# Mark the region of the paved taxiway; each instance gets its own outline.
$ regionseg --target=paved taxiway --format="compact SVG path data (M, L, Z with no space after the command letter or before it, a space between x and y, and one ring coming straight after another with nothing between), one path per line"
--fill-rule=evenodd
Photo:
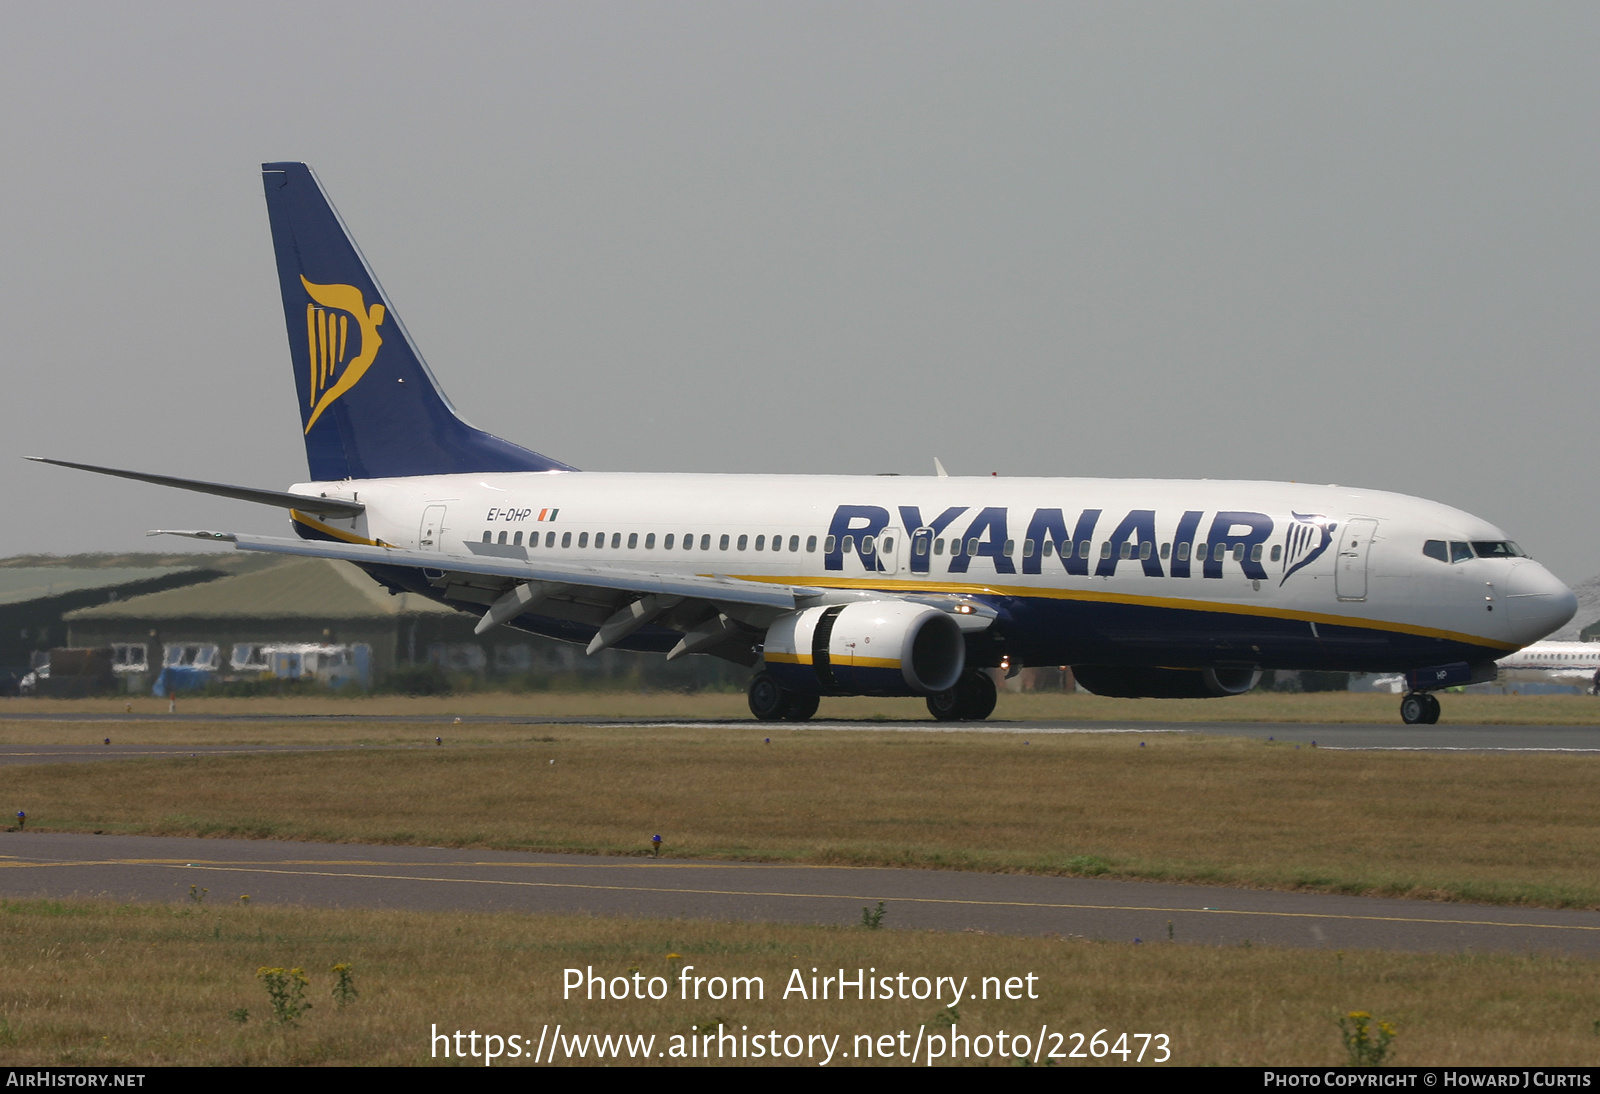
M858 924L863 907L885 902L887 926L1155 942L1171 936L1183 942L1419 951L1551 951L1600 955L1600 913L1484 906L1083 879L934 871L547 855L450 849L210 839L0 832L0 895L12 898L98 895L132 901L185 901L194 885L219 904L249 893L253 901L349 907L615 915L832 924Z
M1513 908L1098 880L948 872L522 854L425 848L0 832L0 896L91 895L146 901L187 900L190 884L211 890L212 900L233 900L244 892L263 902L428 910L501 911L854 924L865 906L885 901L889 926L1155 941L1168 937L1200 943L1443 951L1538 950L1600 955L1600 913ZM1018 734L1111 733L1131 736L1177 733L1252 736L1327 748L1600 752L1600 726L1359 725L1037 722L950 726L925 721L774 724L746 722L636 722L463 715L461 728L475 724L665 726L771 734L822 730L953 731ZM342 746L103 744L114 723L203 722L379 723L456 728L454 718L168 715L87 717L81 714L16 720L95 723L90 744L0 745L0 765L125 760L150 757L326 750Z

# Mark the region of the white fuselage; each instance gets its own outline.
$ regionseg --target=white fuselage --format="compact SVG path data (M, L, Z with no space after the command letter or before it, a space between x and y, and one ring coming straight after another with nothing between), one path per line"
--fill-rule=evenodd
M1486 662L1534 642L1567 621L1576 609L1573 594L1536 561L1489 548L1510 542L1504 531L1459 509L1394 493L1331 486L1253 481L639 474L571 472L430 476L296 485L292 493L353 499L367 507L362 517L324 522L296 513L298 534L460 554L475 550L667 574L721 575L816 588L967 595L1000 609L999 639L1027 663L1224 664L1380 671L1466 660ZM599 619L565 607L535 629L569 638ZM1482 546L1469 556L1424 554L1428 542ZM632 648L666 648L645 629Z

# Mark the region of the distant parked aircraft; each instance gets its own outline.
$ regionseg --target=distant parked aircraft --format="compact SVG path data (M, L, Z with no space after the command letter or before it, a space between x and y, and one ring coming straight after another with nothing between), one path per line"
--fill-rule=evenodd
M1538 642L1497 661L1499 680L1506 683L1544 683L1585 687L1600 693L1600 643L1576 642Z

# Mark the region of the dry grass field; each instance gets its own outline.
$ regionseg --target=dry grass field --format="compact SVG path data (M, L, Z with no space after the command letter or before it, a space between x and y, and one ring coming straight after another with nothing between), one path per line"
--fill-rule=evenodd
M487 692L439 697L371 696L335 697L179 698L179 713L295 717L403 716L448 719L457 716L647 720L750 720L743 693L534 692L522 693ZM991 722L1042 721L1234 723L1239 722L1367 723L1399 725L1398 695L1339 692L1301 694L1261 692L1226 699L1178 700L1131 700L1104 698L1082 693L1039 692L1018 694L1002 693ZM1600 724L1600 698L1578 695L1491 695L1443 694L1444 722L1460 724ZM0 716L57 715L68 713L160 715L168 711L168 702L147 695L112 699L67 700L0 698ZM931 721L921 699L824 698L817 719ZM0 739L8 729L0 720Z
M874 968L879 974L967 977L974 993L984 977L1035 977L1036 999L962 1001L956 1031L969 1037L1049 1033L1167 1034L1173 1065L1336 1065L1348 1062L1336 1019L1363 1010L1396 1029L1389 1062L1408 1065L1600 1065L1600 962L1532 955L1422 955L1097 943L1071 939L671 921L350 911L242 906L235 899L179 907L45 901L0 902L0 931L7 959L0 966L0 1066L458 1064L433 1054L432 1029L524 1037L530 1054L541 1033L653 1036L652 1053L669 1052L699 1024L780 1036L838 1035L832 1067L877 1062L857 1057L857 1035L927 1034L951 1032L936 1002L782 998L792 971ZM671 977L672 992L664 1001L562 1000L563 969L592 967L597 974ZM762 977L765 999L682 1001L674 974L688 964L701 976ZM310 1007L293 1025L277 1021L258 968L302 968ZM332 995L335 964L347 964L356 996L341 1008ZM1013 1067L989 1041L990 1057L956 1063ZM1042 1057L1077 1046L1046 1036ZM1061 1067L1097 1061L1063 1058Z
M1164 734L983 734L672 727L472 726L390 727L414 743L440 729L450 735L446 745L0 768L0 811L27 811L30 829L290 839L637 854L657 832L674 856L1101 875L1214 884L1572 907L1600 907L1600 823L1592 800L1600 759L1567 755L1341 752L1246 738ZM457 734L495 736L489 744L458 744ZM253 724L243 729L270 738L274 727Z

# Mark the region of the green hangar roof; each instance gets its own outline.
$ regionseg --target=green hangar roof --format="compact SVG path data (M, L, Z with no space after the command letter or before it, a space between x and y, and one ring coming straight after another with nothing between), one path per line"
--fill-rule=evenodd
M178 574L193 572L194 567L75 567L57 566L0 567L0 605L17 603L57 596L67 593L139 583Z
M454 610L411 593L392 595L355 566L341 561L313 559L287 562L258 571L75 610L62 616L68 622L213 618L294 619L323 620L391 618L410 615L457 615Z

